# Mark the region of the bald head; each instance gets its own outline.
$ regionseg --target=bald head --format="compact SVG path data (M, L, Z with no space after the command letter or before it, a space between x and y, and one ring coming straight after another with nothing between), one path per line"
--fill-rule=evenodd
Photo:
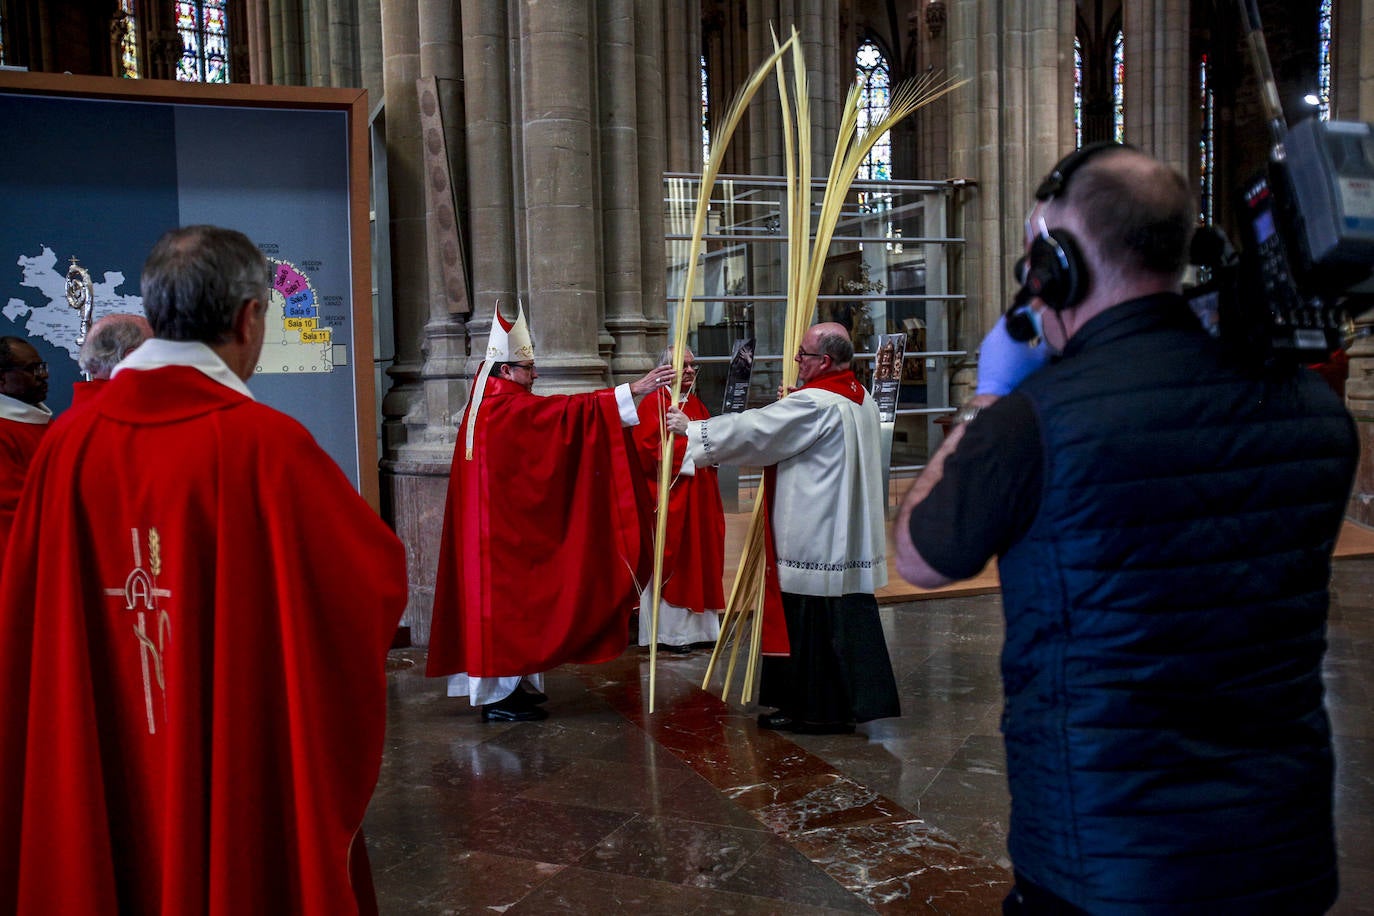
M1103 279L1115 276L1131 281L1177 284L1187 263L1195 216L1192 190L1179 172L1138 150L1124 148L1098 154L1074 171L1062 195L1051 200L1046 210L1047 222L1069 225Z
M804 384L829 371L848 368L853 356L853 347L847 330L838 323L827 322L814 325L807 330L801 342L800 351L795 358L798 363L798 381Z
M833 368L846 368L853 358L853 346L848 330L842 325L831 321L812 326L808 331L808 335L814 335L813 342L817 351L831 357Z
M131 314L113 314L101 318L91 327L81 347L78 361L82 371L95 379L108 379L113 368L128 354L153 335L152 328L147 319L141 315Z

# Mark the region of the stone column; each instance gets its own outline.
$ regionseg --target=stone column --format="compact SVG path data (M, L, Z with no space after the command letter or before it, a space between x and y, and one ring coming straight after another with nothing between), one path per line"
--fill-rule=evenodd
M1189 90L1191 80L1189 51L1190 29L1189 3L1185 0L1140 0L1123 4L1123 23L1125 66L1124 124L1126 141L1175 168L1195 183L1197 168L1189 142L1189 129L1195 118Z
M268 0L249 0L245 5L245 14L247 21L249 40L250 80L257 85L272 82L270 47L270 35L268 25Z
M393 280L397 317L397 362L391 371L396 384L388 395L394 409L406 408L401 418L388 417L393 432L383 466L397 531L407 545L410 598L404 621L411 629L412 643L427 644L449 468L457 424L467 390L463 383L466 341L461 318L450 313L450 303L467 298L465 289L450 290L445 278L460 272L444 268L445 258L461 257L455 249L452 176L462 174L462 153L457 154L458 169L442 155L425 160L423 144L452 156L462 149L463 106L458 88L462 71L461 33L453 5L445 0L403 0L414 12L415 39L410 51L386 57L388 150L393 202ZM417 95L416 77L435 79L423 96ZM404 156L404 172L398 176L394 153L399 144ZM438 109L443 109L444 137L438 131ZM422 121L431 125L431 135L423 136ZM391 34L389 22L384 22L384 43ZM398 92L401 106L392 103ZM394 209L403 200L404 211Z
M470 342L469 374L474 373L484 354L494 309L499 300L513 318L516 293L514 192L512 162L510 37L507 9L503 0L462 0L465 123L467 163L468 239L470 255L472 313L467 325Z
M665 131L664 19L661 5L638 3L635 28L637 133L639 202L637 211L640 253L640 291L645 324L644 348L649 361L667 344L666 265L663 173L667 166Z
M368 104L371 112L383 101L383 61L381 23L381 0L358 0L357 26L359 54L359 81L369 94Z
M383 401L384 427L389 455L406 443L405 419L418 401L423 325L429 311L421 142L415 81L419 75L418 14L415 0L384 0L382 7L383 86L387 110L387 146L391 224L389 230L392 258L396 359L388 373L393 383Z
M522 138L519 148L524 201L529 313L544 390L587 391L604 387L607 366L597 353L602 328L599 280L601 249L595 183L598 176L594 133L593 50L596 38L587 5L579 0L555 0L523 6L522 32L519 36Z
M1072 43L1075 25L1074 0L1059 0L1037 4L991 4L968 0L950 0L947 24L950 75L974 80L950 96L950 171L955 175L978 176L978 188L963 195L957 221L965 239L967 300L956 345L972 352L1003 310L1013 288L1012 266L1024 251L1022 219L1039 180L1073 143L1072 96ZM956 403L971 393L972 372L956 374L952 398Z
M270 4L270 24L272 75L272 83L280 85L308 85L308 76L303 61L306 40L301 29L301 0L279 0Z
M915 115L915 125L911 130L897 132L915 138L917 149L914 156L908 153L899 158L894 145L894 166L902 161L907 167L897 174L903 178L944 178L956 175L949 165L951 100L946 97L927 106ZM947 7L936 8L934 12L928 7L911 14L909 21L910 40L916 51L912 60L913 66L906 74L907 78L915 78L928 70L951 77L948 49ZM972 91L972 86L958 92Z
M421 94L422 125L442 123L443 131L431 126L424 137L425 170L428 307L422 373L427 431L424 457L444 462L450 457L452 439L466 398L465 369L467 355L464 323L470 304L465 274L465 256L461 250L462 234L457 231L455 188L465 186L466 162L463 125L465 110L462 95L463 57L457 11L450 0L418 0L420 77L435 88Z
M328 54L330 81L329 85L337 87L356 87L361 85L359 69L359 36L356 5L359 0L329 0L327 10L327 24L329 31Z
M331 69L332 57L330 50L335 38L330 27L330 0L312 0L303 11L306 22L307 33L311 39L303 43L304 58L311 85L324 86L335 86Z
M646 346L645 302L642 295L641 226L639 215L641 189L638 132L638 95L641 90L651 93L658 80L643 80L638 69L636 15L634 0L608 0L598 5L599 55L596 68L603 76L597 83L600 114L599 125L606 329L612 337L613 351L610 363L613 380L632 380L653 367Z
M418 14L415 0L382 0L383 87L386 105L386 142L389 184L390 225L384 234L391 249L395 360L387 372L392 384L382 400L383 428L382 492L385 512L408 547L410 598L402 623L411 627L413 640L427 643L433 572L433 553L437 551L443 499L446 462L437 464L414 454L426 441L426 419L420 382L422 333L429 310L422 152L415 81L419 75Z
M702 51L701 38L701 13L699 0L688 0L682 4L672 4L658 12L662 25L663 62L661 66L662 78L666 87L665 107L668 171L701 172L701 135L699 93L699 62ZM730 90L723 86L712 87L712 120L722 115L731 98ZM651 6L643 3L641 11Z

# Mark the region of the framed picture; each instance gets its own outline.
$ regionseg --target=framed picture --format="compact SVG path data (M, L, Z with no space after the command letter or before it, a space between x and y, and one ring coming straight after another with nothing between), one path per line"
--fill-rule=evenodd
M69 305L65 289L69 269L88 272L95 320L111 312L142 312L139 279L146 254L165 230L202 222L237 229L250 237L273 264L264 353L248 385L258 399L300 420L375 509L378 495L369 233L367 104L365 90L183 83L0 71L0 194L6 202L6 218L0 222L0 334L28 338L51 368L50 406L58 413L70 403L81 315Z

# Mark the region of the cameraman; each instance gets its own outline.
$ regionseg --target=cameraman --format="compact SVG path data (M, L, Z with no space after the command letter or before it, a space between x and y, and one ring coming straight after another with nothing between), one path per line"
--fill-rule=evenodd
M1174 170L1133 149L1108 144L1072 153L1042 182L1028 223L1027 258L1020 269L1034 322L1055 357L1042 369L1027 345L1007 339L1003 321L984 344L980 374L999 380L1001 390L979 396L992 404L952 432L908 493L896 524L897 568L911 583L930 588L973 575L998 555L1005 615L1003 728L1012 805L1009 846L1017 883L1004 908L1006 913L1321 913L1338 894L1332 820L1332 753L1321 678L1330 560L1358 458L1354 422L1317 375L1295 368L1260 375L1233 368L1179 295L1193 221L1190 188Z

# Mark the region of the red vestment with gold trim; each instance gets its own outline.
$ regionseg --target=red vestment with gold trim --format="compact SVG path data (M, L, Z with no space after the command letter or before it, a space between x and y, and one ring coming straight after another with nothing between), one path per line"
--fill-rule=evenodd
M31 466L29 488L16 521L27 534L11 544L0 600L0 912L110 914L375 913L360 826L381 765L386 713L385 658L407 595L403 546L298 422L182 365L117 375L93 406L72 412L47 438Z

